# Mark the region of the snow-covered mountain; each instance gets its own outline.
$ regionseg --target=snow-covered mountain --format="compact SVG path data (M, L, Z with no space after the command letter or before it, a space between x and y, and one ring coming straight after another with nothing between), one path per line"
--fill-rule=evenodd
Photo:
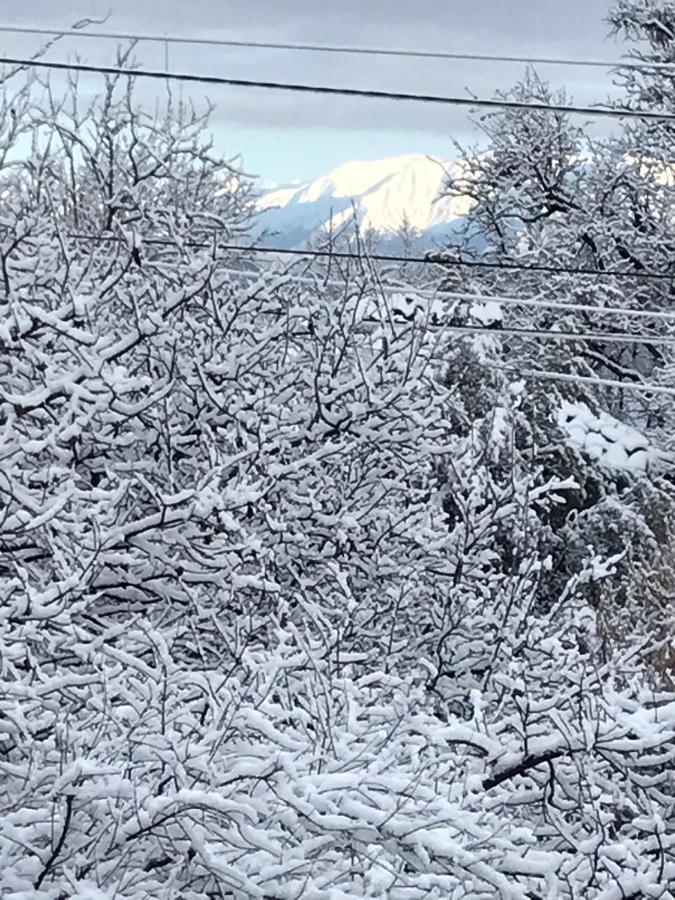
M468 198L450 198L441 196L446 176L460 165L420 154L414 154L371 161L354 161L346 163L324 176L312 181L277 187L262 194L257 203L259 228L267 233L266 244L287 247L303 246L312 235L332 227L333 232L357 218L362 233L372 231L386 243L396 242L404 225L414 229L423 244L451 237L472 205Z

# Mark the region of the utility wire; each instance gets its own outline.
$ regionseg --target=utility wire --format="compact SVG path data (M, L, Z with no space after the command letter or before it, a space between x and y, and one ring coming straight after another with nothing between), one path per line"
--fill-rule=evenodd
M523 299L490 295L480 295L438 291L422 291L411 288L381 285L376 286L377 292L401 294L409 293L432 300L440 297L460 301L489 302L579 311L600 312L613 312L635 316L654 317L667 320L675 320L675 314L660 311L630 310L613 307L596 307L588 305L541 301L534 298ZM634 392L675 396L675 389L662 386L567 374L536 370L518 370L508 367L493 365L489 367L530 380L549 380L586 385L609 387ZM321 286L344 288L344 283L336 280L320 281ZM317 286L316 280L305 276L295 276L293 280L307 283ZM509 332L503 329L491 329L485 328L483 332L496 336ZM596 337L602 340L617 337L609 333L596 333ZM575 333L575 337L585 340L592 338L590 333ZM236 270L225 270L234 274L254 275ZM522 330L511 330L512 333L522 334ZM631 339L631 343L642 343Z
M629 272L611 269L564 267L542 264L514 264L427 256L411 256L371 253L364 255L348 251L280 248L233 244L217 245L216 249L235 252L244 252L254 254L270 254L303 258L317 258L381 262L390 263L411 263L423 265L507 271L532 272L552 274L566 274L584 276L600 276L608 278L667 281L672 282L675 278L675 273L649 272ZM94 243L100 241L126 244L122 237L111 235L100 235L74 234L69 237L74 240ZM143 238L142 243L149 246L169 246L175 249L176 245L171 241L164 239ZM184 241L183 246L195 249L214 249L208 242Z
M434 309L428 309L426 326L458 334L486 334L495 337L508 336L558 341L580 340L619 344L635 344L675 346L675 337L644 334L622 331L557 331L553 329L531 328L511 328L500 325L454 325L434 321ZM599 307L582 304L550 303L544 300L524 299L496 295L460 293L453 291L422 291L412 287L405 288L388 285L373 285L374 293L403 296L407 299L470 301L477 303L493 302L498 304L560 309L568 311L610 312L662 319L675 322L675 313L651 312L644 310L626 310L619 307ZM294 283L307 284L324 288L331 287L344 291L345 283L334 279L318 282L312 278L293 275L290 280ZM398 306L391 311L398 314L411 322L419 311L425 312L422 307L411 304L405 310ZM257 273L243 271L239 269L221 269L228 274L257 279Z
M616 388L634 392L657 394L675 396L675 388L669 388L664 386L620 381L611 379L595 378L590 376L572 375L536 370L519 370L505 366L490 365L489 367L529 380L549 380L570 383L577 383L596 386Z
M490 335L494 337L510 336L542 340L565 341L581 340L585 342L592 341L607 343L657 345L675 345L675 337L655 337L625 333L557 331L550 329L537 329L502 327L490 327L483 325L454 325L442 323L435 327L457 334L467 334Z
M609 277L672 281L675 277L675 273L629 272L591 268L584 269L571 267L561 267L543 264L507 264L499 262L486 262L475 260L462 260L425 256L406 256L370 253L365 258L380 262L411 263L426 265L438 265L446 267L477 268L492 270L505 270L528 271L551 274L570 274L586 276L604 276ZM255 252L297 256L309 256L323 258L354 259L363 261L364 256L349 251L288 249L275 247L269 248L255 248ZM239 245L226 245L221 249L236 250L248 250L249 248Z
M636 344L675 344L675 338L653 338L649 336L598 332L559 332L530 329L497 329L484 326L456 326L441 324L435 326L427 321L427 325L456 333L483 334L494 337L508 335L559 340L593 340ZM486 367L529 380L550 380L594 386L609 387L626 391L675 396L675 390L664 386L622 381L610 379L550 372L550 371L516 369L512 367L490 364ZM477 301L490 299L498 302L499 297L483 295L448 293L438 292L451 298ZM228 269L224 271L240 276L255 277L257 273ZM397 293L405 293L405 288L376 285L377 290L391 290ZM321 286L338 286L344 289L344 283L330 280L325 283L321 281ZM622 312L643 313L647 315L656 315L645 311L628 311L615 308L611 311ZM310 281L316 286L315 280L294 276L292 280ZM671 318L671 314L658 312L658 316ZM589 311L602 311L604 308L588 307ZM518 298L500 298L502 299L516 302ZM533 304L538 301L531 299L524 302ZM566 304L555 304L556 308L560 306L566 307ZM79 236L91 240L89 236ZM113 236L112 240L121 241Z
M22 66L60 71L68 71L199 84L251 88L274 91L404 102L414 102L456 107L549 112L619 119L638 119L642 121L675 122L675 113L659 110L641 111L598 106L584 106L556 104L541 101L527 102L504 98L494 99L463 97L317 85L298 83L254 80L211 75L109 66L70 62L38 60L2 56L0 60L0 65Z
M505 327L501 324L491 326L483 325L454 325L448 322L439 321L439 317L432 307L414 305L414 299L431 300L441 297L459 302L464 301L484 302L488 300L498 303L504 299L506 303L541 306L548 308L548 304L534 300L521 301L517 298L481 295L468 293L446 292L424 296L413 288L408 290L384 285L374 285L374 293L401 295L408 301L406 307L397 306L389 311L395 316L412 322L418 320L418 313L422 313L425 326L431 329L462 335L486 335L494 337L508 336L559 342L579 340L586 342L616 343L627 345L675 346L675 336L662 336L622 331L617 332L599 331L595 332L513 327ZM258 273L228 268L218 268L221 272L243 278L258 280ZM320 283L321 288L332 287L344 290L346 283L331 279ZM289 279L291 283L307 283L317 287L317 282L310 278L293 275ZM172 272L175 266L149 259L147 264L157 269L167 268ZM653 315L674 320L675 315L664 313L651 314L645 311L633 311L647 316ZM373 316L364 317L363 322L379 324L379 320ZM557 303L555 308L570 309L565 304ZM582 307L597 312L598 307ZM618 308L612 308L616 312L625 312Z
M380 286L379 290L392 294L409 293L430 300L437 298L463 302L470 301L477 303L493 303L503 306L511 306L550 310L560 310L564 312L578 312L635 318L675 322L675 314L659 310L639 309L631 309L622 307L562 302L534 297L520 298L515 296L444 291L419 290L413 287L405 288L385 285ZM335 282L336 287L340 282Z
M167 34L93 30L79 31L0 25L0 33L10 33L48 36L57 34L67 36L179 45L207 46L252 49L369 56L456 61L534 64L570 67L585 67L610 69L673 71L675 67L673 63L644 62L633 59L612 60L488 54L480 53L436 51L410 49L307 43L210 38L203 36L190 37Z
M378 293L389 295L405 295L432 301L437 300L448 300L461 302L486 303L494 303L501 306L529 307L544 310L560 310L564 312L580 312L605 315L675 322L675 313L660 310L634 309L612 306L602 306L556 301L535 297L522 298L495 294L480 294L474 293L423 289L409 285L401 286L386 284L377 284L374 289ZM292 282L314 286L344 289L346 282L335 279L320 280L307 276L292 275ZM258 274L242 270L227 268L219 270L231 274L255 278Z

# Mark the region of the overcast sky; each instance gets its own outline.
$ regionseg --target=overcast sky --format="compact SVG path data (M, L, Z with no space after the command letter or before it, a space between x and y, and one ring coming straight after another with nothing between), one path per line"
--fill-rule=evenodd
M100 17L111 11L105 29L194 36L311 42L505 54L617 58L620 48L606 37L605 17L609 0L2 0L2 24L54 27L66 27L85 16ZM469 144L475 137L466 112L431 105L272 93L223 87L194 89L194 97L207 97L215 104L214 131L219 150L228 154L242 153L246 170L277 183L314 177L345 161L422 151L448 158L455 155L452 139ZM375 58L180 46L171 46L170 69L238 77L456 95L490 95L498 88L506 88L522 74L523 66ZM604 100L612 88L609 75L598 69L539 69L554 84L566 87L577 102ZM109 62L115 46L112 42L68 39L50 51L52 59L61 59L77 51L87 62ZM15 54L35 48L35 39L2 33L0 37L2 52ZM138 62L153 67L164 66L164 50L144 43L137 48ZM143 86L144 97L151 99L161 88L154 81Z

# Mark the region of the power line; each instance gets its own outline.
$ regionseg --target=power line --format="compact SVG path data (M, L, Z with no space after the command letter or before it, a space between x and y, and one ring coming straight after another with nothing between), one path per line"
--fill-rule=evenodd
M594 107L556 104L541 101L527 102L503 98L497 99L475 98L378 90L235 78L221 76L97 65L71 62L38 60L27 58L0 57L0 65L6 65L76 72L121 76L188 83L247 88L284 92L404 102L411 102L460 107L559 113L618 119L638 119L642 121L655 121L670 122L675 121L675 113L657 110L641 111L598 106Z
M217 245L215 249L256 254L270 254L303 258L321 258L330 259L384 262L389 263L412 263L425 265L506 271L531 272L550 274L568 274L572 275L641 280L674 281L675 273L646 272L629 272L611 269L566 267L542 264L510 264L494 261L464 260L424 256L409 256L373 253L361 254L350 251L280 248L249 245L226 244ZM123 238L113 235L98 235L74 234L69 237L78 241L125 243ZM166 246L175 247L174 242L164 239L145 239L141 241L148 246ZM206 242L186 241L182 245L194 249L213 249L212 245Z
M522 298L495 294L476 294L476 293L421 289L414 286L403 286L376 284L377 292L390 295L408 295L429 300L446 299L460 302L493 303L503 306L526 307L547 310L560 310L566 312L579 312L636 318L675 322L675 314L661 310L633 309L611 306L601 306L549 300L535 297ZM320 281L321 287L345 288L345 282L333 279ZM293 275L293 282L303 283L313 286L317 285L317 280L311 277ZM222 271L232 274L254 277L256 273L227 268Z
M529 271L550 274L570 274L586 276L601 276L653 280L664 280L671 281L675 278L675 274L643 272L638 273L592 268L585 269L569 267L561 267L543 264L510 264L473 260L462 260L423 256L407 256L370 253L364 258L376 261L400 263L412 263L426 265L438 265L448 267L476 268L498 270ZM299 256L363 260L364 256L349 251L319 250L310 251L272 247L268 248L255 248L254 252ZM221 249L238 250L247 250L252 248L234 245L226 246Z
M235 48L386 57L420 59L550 65L568 67L584 67L612 69L671 71L675 68L674 63L637 62L631 59L621 60L610 60L470 53L343 45L212 38L201 36L190 37L166 34L95 30L79 31L0 25L0 33L26 34L48 36L52 35L159 43L163 44L209 46Z
M512 327L477 325L456 325L439 321L433 310L427 309L428 319L425 323L427 327L461 335L486 335L494 337L510 336L531 339L548 340L557 342L578 340L629 345L675 346L675 337L626 332L596 332ZM498 303L503 300L507 303L542 306L548 309L548 304L532 300L522 300L518 298L480 295L466 293L446 292L424 297L421 292L376 284L375 291L398 295L413 294L419 299L436 299L440 296L459 301L484 302L488 300ZM412 297L409 304L404 308L397 306L391 312L398 315L409 321L415 321L418 312L426 312L422 307L413 305ZM256 279L259 273L221 267L222 272L244 278ZM330 280L321 282L322 287L345 288L344 282ZM661 318L675 319L675 315L664 313L651 314L645 311L633 311L645 316L654 315ZM291 282L317 284L314 280L300 276L291 276ZM150 260L148 264L162 269L167 265ZM377 323L377 319L371 316L361 321ZM559 303L554 307L568 309L565 304ZM619 308L613 308L613 312L625 312ZM598 312L597 307L583 307Z
M662 320L675 322L675 314L658 310L629 309L620 307L573 303L535 298L523 298L491 294L481 294L444 291L419 291L410 287L409 292L430 299L438 297L461 301L472 301L476 303L495 303L499 305L535 308L547 310L560 310L566 312L580 312L596 314L618 315L633 318L641 318ZM405 292L405 288L390 288L386 286L386 291L399 293Z
M675 337L638 335L627 333L558 331L551 329L535 329L523 328L475 326L471 325L450 325L442 324L437 327L453 333L464 334L486 334L494 337L509 336L543 340L562 341L570 341L577 340L607 343L658 345L675 345Z
M634 392L658 394L670 396L675 396L675 389L659 385L651 385L640 383L627 382L610 379L589 377L591 376L572 375L536 370L518 370L504 366L491 365L488 367L516 375L520 378L535 380L539 379L584 384L595 386L611 387Z
M400 286L377 283L373 286L375 293L392 296L402 296L411 304L415 299L481 303L494 303L498 305L536 308L546 310L556 309L566 312L588 312L671 322L675 322L675 314L657 310L636 310L619 307L604 307L533 298L522 298L492 294L482 294L421 289L413 286ZM525 329L517 328L441 325L432 323L431 327L441 327L451 331L461 332L548 338L552 340L596 340L605 342L654 345L675 345L675 337L641 334L627 331L611 332L574 332L549 329ZM319 284L315 278L293 274L289 279L296 284L305 284L314 287L345 289L345 282L334 279L321 279ZM255 281L259 276L258 272L219 266L218 271ZM411 321L422 307L409 305L405 311L397 306L393 313L400 313ZM153 268L174 269L175 265L149 260Z
M613 306L602 306L550 300L540 297L519 297L506 295L424 289L413 285L399 285L376 282L373 286L376 293L385 295L411 297L428 300L453 300L458 302L493 303L502 306L511 306L570 312L577 312L663 321L675 323L675 313L660 310L644 309L635 309ZM293 283L306 284L312 287L329 287L343 290L346 285L344 280L328 279L292 274L291 279ZM257 270L246 270L227 267L219 267L218 271L254 280L259 276ZM157 267L169 269L173 266L150 259L150 264Z
M557 340L591 340L629 344L675 344L675 337L655 337L625 333L597 332L557 332L550 330L507 328L492 328L484 326L456 326L443 323L439 324L425 323L431 327L459 334L483 334L494 337L510 336ZM596 386L604 386L628 391L675 396L675 390L664 386L558 373L548 371L515 369L511 367L489 364L487 367L531 380L543 379ZM520 301L516 298L499 298L495 296L439 292L442 296L477 301L486 300L536 303L534 299ZM673 314L623 310L613 307L611 311L639 313L671 318ZM229 273L241 276L255 277L256 273L239 270L225 269ZM406 293L405 288L377 285L377 289ZM343 283L331 280L321 283L323 287L333 285L343 288ZM292 280L317 282L303 277L294 276ZM604 308L588 307L592 311L600 311ZM566 304L554 304L557 308ZM116 242L122 239L112 237Z
M595 340L612 343L659 345L675 345L675 337L650 335L627 332L577 332L548 329L511 328L501 326L466 326L432 322L431 326L456 333L485 334L496 336L517 336L558 340ZM663 312L650 312L642 310L626 310L616 307L602 308L579 304L575 305L495 295L477 295L472 293L423 291L412 287L408 288L377 284L374 292L408 298L433 300L446 299L461 302L492 302L505 305L532 306L547 309L552 308L573 311L583 310L595 312L630 313L644 317L675 321L675 314ZM392 312L402 314L411 321L420 307L411 306L404 311L398 306ZM221 271L243 277L256 278L258 273L226 268ZM332 279L320 282L320 286L344 289L345 283ZM292 276L292 282L316 286L316 280L308 277Z

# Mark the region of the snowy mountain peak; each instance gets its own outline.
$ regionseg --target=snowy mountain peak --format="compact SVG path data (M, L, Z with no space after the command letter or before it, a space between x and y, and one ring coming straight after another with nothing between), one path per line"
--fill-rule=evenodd
M376 160L347 162L325 175L312 181L278 187L262 195L257 205L261 227L273 235L273 241L288 246L301 245L315 233L347 224L355 216L362 230L371 231L386 238L394 237L406 224L422 234L433 231L441 234L444 227L449 232L470 209L472 203L466 198L450 198L442 196L443 187L448 174L460 165L421 154L412 154Z

